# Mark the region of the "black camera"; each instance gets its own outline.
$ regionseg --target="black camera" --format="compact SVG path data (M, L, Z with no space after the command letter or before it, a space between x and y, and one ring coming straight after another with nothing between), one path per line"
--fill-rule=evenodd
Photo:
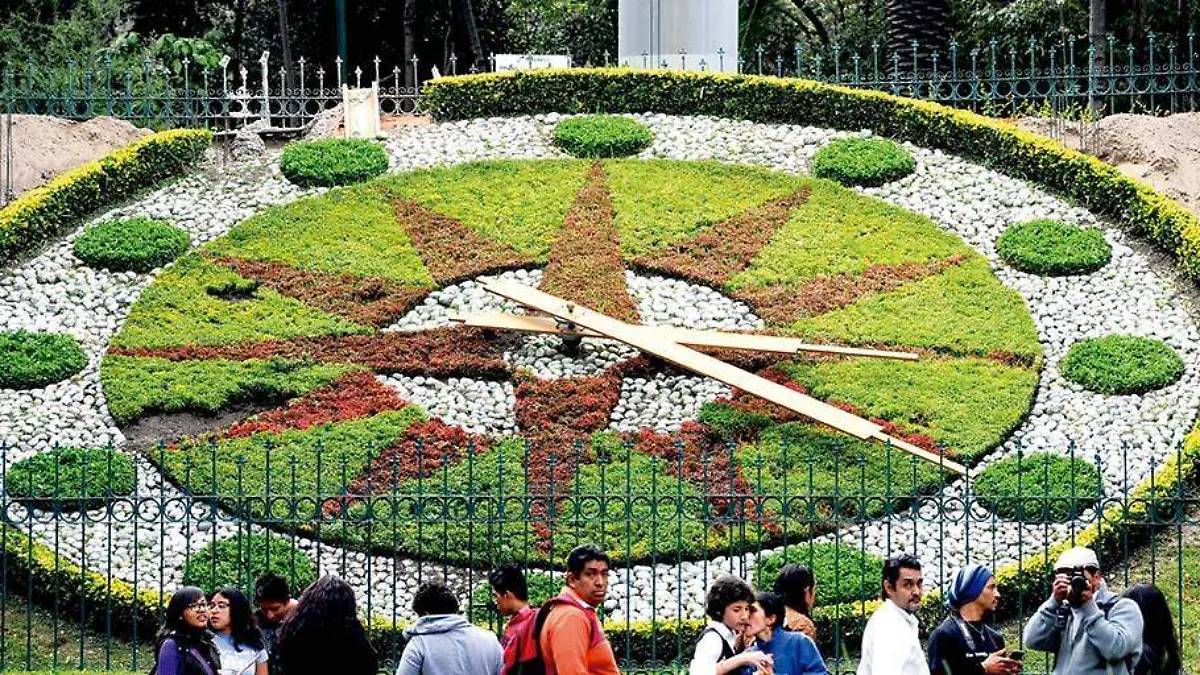
M1070 582L1071 593L1077 596L1090 588L1090 582L1084 573L1085 569L1081 567L1070 570Z

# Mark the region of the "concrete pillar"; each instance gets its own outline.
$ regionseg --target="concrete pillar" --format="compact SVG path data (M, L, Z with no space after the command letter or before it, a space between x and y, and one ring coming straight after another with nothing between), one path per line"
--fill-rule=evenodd
M736 72L738 48L738 0L619 0L619 64L634 67L662 68L664 61L670 69L700 70L702 59L709 72Z

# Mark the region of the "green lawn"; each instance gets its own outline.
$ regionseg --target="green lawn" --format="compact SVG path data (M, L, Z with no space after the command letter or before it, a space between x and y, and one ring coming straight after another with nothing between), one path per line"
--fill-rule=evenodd
M83 669L94 675L125 673L134 670L133 658L136 650L136 672L147 672L153 662L152 645L145 643L137 644L115 636L106 636L104 632L90 629L81 630L76 616L71 616L71 609L65 608L59 612L57 621L53 612L36 606L30 607L25 597L10 593L3 601L2 615L4 626L3 642L4 648L1 672L10 673L29 671L68 673Z

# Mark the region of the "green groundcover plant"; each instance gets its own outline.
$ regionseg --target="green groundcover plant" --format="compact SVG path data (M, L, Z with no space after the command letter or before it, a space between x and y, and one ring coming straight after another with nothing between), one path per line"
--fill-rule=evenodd
M131 495L135 489L136 473L131 456L109 448L87 448L65 447L31 456L14 463L9 469L4 483L10 496L19 500L32 500L31 506L45 510L59 509L64 510L88 509L103 505L109 498Z
M82 347L76 339L68 335L55 333L36 333L24 331L0 332L0 388L25 389L42 387L65 379L81 371L87 365L87 357Z
M126 219L102 222L90 227L75 240L73 248L75 255L88 266L115 271L130 271L145 273L169 263L187 250L190 240L187 232L164 221L145 218Z
M1005 262L1022 271L1047 276L1063 276L1091 273L1107 265L1111 259L1111 248L1101 231L1095 228L1084 228L1055 220L1041 219L1012 225L997 241L997 251Z
M798 544L787 547L784 551L764 556L759 561L755 571L756 587L769 590L778 578L780 570L787 564L795 563L807 565L813 572L816 580L817 605L821 606L869 600L877 596L878 580L883 561L880 557L861 551L857 548L835 543L820 543L816 544Z
M185 563L183 583L210 591L221 586L231 585L250 590L255 580L264 573L272 572L286 579L295 596L316 580L315 566L307 555L285 538L267 534L239 534L233 537L208 543L191 555Z
M292 182L303 187L328 187L351 184L370 179L385 172L388 166L388 157L383 147L370 141L355 139L326 139L322 140L293 143L285 149L280 160L280 170Z
M653 134L645 126L630 118L610 115L590 115L563 120L556 125L554 131L554 141L556 145L572 155L585 158L610 158L634 155L646 148L653 142Z
M528 603L536 608L552 597L557 596L563 587L564 583L562 576L555 577L542 572L526 571L526 577L528 588ZM494 611L491 588L485 577L470 598L471 606L468 614L472 621L484 621L488 619L490 612Z
M1170 347L1160 340L1130 335L1110 335L1081 341L1073 344L1059 366L1063 376L1093 392L1114 395L1140 394L1167 386L1178 380L1184 372L1184 364L1180 356Z
M1021 457L1009 457L987 467L974 480L975 492L980 502L999 517L1027 522L1063 522L1096 504L1100 493L1099 472L1095 466L1081 459L1043 452Z
M911 153L892 140L879 138L842 138L831 142L816 152L810 163L810 171L817 177L831 179L848 186L876 187L911 174L915 171L916 163Z

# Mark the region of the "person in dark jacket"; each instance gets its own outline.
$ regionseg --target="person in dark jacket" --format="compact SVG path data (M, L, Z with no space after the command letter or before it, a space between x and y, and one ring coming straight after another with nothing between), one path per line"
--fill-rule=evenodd
M165 623L157 635L155 651L156 661L151 673L155 675L218 675L220 664L218 653L208 629L208 605L203 591L193 587L184 587L174 593L167 606Z
M346 582L336 576L328 575L318 580L301 595L295 608L280 627L276 648L279 668L287 675L376 675L379 669L377 654L369 642L365 628L358 617L354 591Z
M1171 614L1167 600L1162 591L1152 584L1138 584L1127 590L1124 596L1134 601L1140 608L1143 618L1142 655L1133 670L1133 675L1180 675L1182 663L1179 646L1175 633L1175 622Z
M1021 662L1008 657L1003 635L986 624L986 619L996 611L1000 598L994 575L986 566L970 564L957 571L947 592L949 615L929 636L929 667L932 675L1015 675L1021 670Z

